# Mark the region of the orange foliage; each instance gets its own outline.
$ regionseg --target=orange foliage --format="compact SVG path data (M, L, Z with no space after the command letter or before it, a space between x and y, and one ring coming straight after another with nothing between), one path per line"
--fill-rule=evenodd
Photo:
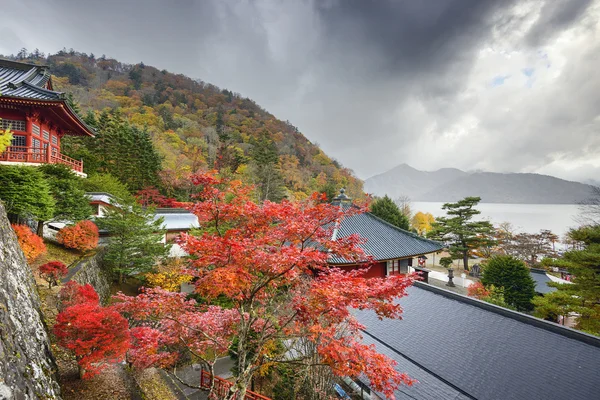
M66 227L60 230L57 235L57 240L66 247L75 249L81 251L87 251L97 248L99 237L99 232L97 226L92 222L88 220L83 220L72 226Z
M480 282L477 282L468 287L468 296L470 297L474 297L478 299L481 299L486 297L490 295L490 291L486 289L484 285Z
M12 225L12 227L15 232L17 236L18 242L28 262L32 262L40 256L46 252L46 247L44 243L42 238L37 235L33 233L29 227L25 225Z

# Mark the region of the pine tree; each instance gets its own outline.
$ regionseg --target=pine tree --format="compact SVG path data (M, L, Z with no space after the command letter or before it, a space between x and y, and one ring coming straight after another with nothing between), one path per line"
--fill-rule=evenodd
M550 284L558 289L558 290L534 301L536 308L536 315L543 318L556 320L558 316L565 316L572 312L578 314L577 321L577 328L596 335L600 335L600 225L594 225L572 230L568 235L574 240L584 243L584 248L580 250L572 250L565 253L562 258L555 260L545 260L545 264L567 269L573 277L572 284Z
M493 227L491 223L487 221L472 221L473 217L480 214L480 211L474 208L478 204L481 199L480 197L468 197L455 203L447 203L442 206L443 210L447 210L447 217L439 217L432 225L432 231L428 233L428 237L447 243L449 247L449 251L453 259L462 259L465 270L468 270L468 262L472 251L483 245L488 245L493 242L491 235L493 231Z
M99 228L108 231L110 236L107 251L104 258L104 263L108 266L119 282L124 282L125 278L154 271L157 264L168 254L170 246L160 242L166 232L162 229L163 219L155 219L153 210L149 208L143 208L135 202L127 202L107 209L105 216L97 220Z
M40 166L40 170L44 175L50 187L50 194L54 197L56 204L55 210L53 218L66 219L76 222L87 218L92 214L92 210L89 204L89 200L85 195L85 191L80 187L83 179L77 176L66 166L59 164L45 164Z

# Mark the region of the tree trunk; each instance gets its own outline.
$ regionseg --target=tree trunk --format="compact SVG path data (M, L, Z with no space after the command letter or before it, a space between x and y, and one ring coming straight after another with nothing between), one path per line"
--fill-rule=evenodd
M463 253L463 259L464 269L465 271L469 271L468 263L469 261L469 255L468 251Z
M37 230L37 235L43 238L43 233L44 221L38 221Z

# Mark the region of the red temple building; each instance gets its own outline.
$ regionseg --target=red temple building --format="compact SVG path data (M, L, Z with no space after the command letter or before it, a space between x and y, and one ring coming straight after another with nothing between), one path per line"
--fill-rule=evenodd
M82 120L68 104L64 93L54 91L50 73L47 67L5 60L0 60L0 130L10 129L13 135L12 143L5 152L0 154L0 164L25 165L35 166L44 163L55 163L67 165L76 173L83 176L83 162L61 154L61 138L66 135L81 136L94 136L92 128L85 124Z

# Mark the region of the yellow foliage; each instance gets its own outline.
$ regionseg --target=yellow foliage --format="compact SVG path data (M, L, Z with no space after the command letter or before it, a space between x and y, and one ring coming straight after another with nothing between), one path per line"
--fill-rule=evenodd
M419 234L423 235L428 232L432 229L431 224L436 220L431 213L417 212L412 219L411 224L414 229L416 229Z
M188 283L193 277L189 275L182 274L181 271L184 266L184 262L180 259L172 259L168 264L160 266L155 273L147 273L145 277L149 286L152 287L160 287L165 290L173 292L178 292L182 283Z

